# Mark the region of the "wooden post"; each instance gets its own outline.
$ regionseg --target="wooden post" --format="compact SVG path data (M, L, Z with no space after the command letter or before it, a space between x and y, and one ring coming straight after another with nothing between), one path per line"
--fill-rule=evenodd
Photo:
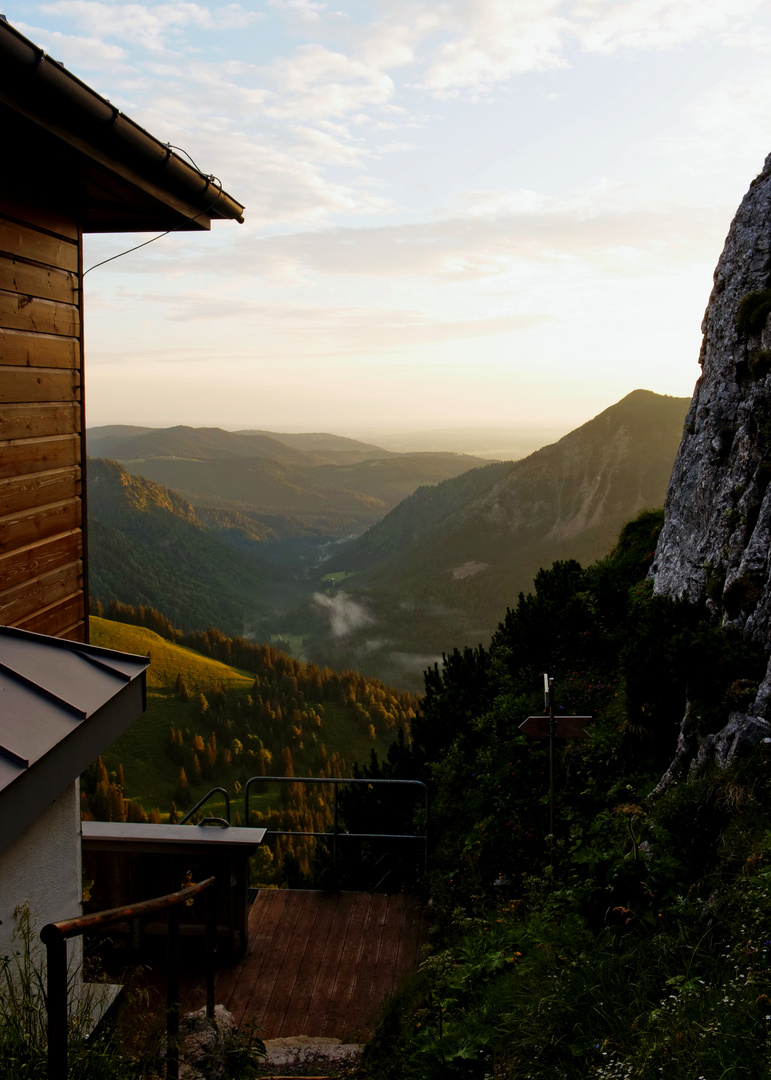
M47 1026L48 1040L47 1056L48 1072L48 1080L67 1080L68 1075L67 972L67 940L57 933L51 933L45 940L47 951L48 1018Z
M180 1010L179 991L179 907L175 906L169 909L168 920L167 981L167 1045L166 1080L178 1080L179 1066L179 1014Z
M206 929L206 1016L214 1018L214 976L215 958L217 915L214 890L209 889L205 895Z

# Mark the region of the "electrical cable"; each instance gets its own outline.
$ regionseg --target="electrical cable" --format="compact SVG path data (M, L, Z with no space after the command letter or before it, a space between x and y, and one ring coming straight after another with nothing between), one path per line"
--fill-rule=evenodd
M202 174L209 182L217 184L217 192L214 199L194 217L185 219L176 226L143 242L99 262L93 265L83 272L84 278L90 271L140 249L192 223L212 209L222 194L222 184L218 177L211 174ZM169 149L181 149L168 143ZM192 162L194 161L186 151L182 151Z
M170 143L166 143L167 148L174 150L176 150L185 155L192 165L197 171L203 175L202 170L198 166L192 157L185 149Z

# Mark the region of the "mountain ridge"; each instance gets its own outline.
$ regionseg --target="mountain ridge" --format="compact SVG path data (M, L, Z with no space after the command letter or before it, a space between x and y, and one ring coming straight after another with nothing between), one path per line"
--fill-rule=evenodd
M328 534L334 538L359 531L373 523L421 484L434 483L459 474L484 461L469 455L431 451L400 454L343 437L320 433L275 436L266 432L229 432L219 428L196 428L180 425L162 429L131 429L119 426L106 429L91 429L87 439L89 451L119 462L126 470L178 492L196 506L227 509L241 513L280 516L285 515L316 519L316 531L323 531L330 516Z
M322 565L322 573L344 576L345 595L368 610L369 620L338 643L333 662L365 665L387 662L388 651L399 654L436 655L455 645L475 645L489 637L521 591L528 591L538 569L560 560L594 561L610 551L622 526L641 511L662 506L689 401L638 389L550 446L544 447L518 462L491 464L430 488L422 488Z

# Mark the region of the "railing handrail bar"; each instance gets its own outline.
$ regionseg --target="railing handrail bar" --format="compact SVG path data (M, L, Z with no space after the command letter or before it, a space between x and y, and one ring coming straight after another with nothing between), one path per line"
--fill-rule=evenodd
M214 795L220 793L225 797L227 823L231 821L230 804L230 796L226 789L222 787L216 787L212 789L197 802L194 807L187 812L177 824L184 825L192 816L198 810Z
M40 938L46 945L49 940L64 939L81 935L96 927L107 926L127 918L139 918L188 901L215 883L215 877L211 876L199 882L170 894L118 908L108 909L88 915L46 924L40 932Z
M46 924L39 934L47 949L47 989L46 1006L48 1014L47 1036L48 1040L47 1063L48 1080L66 1080L69 1075L67 1036L67 939L79 936L95 928L111 925L125 918L140 918L166 909L168 913L167 1014L167 1045L166 1080L178 1080L179 1063L178 1050L179 1004L179 906L203 892L215 883L215 876L210 877L170 894L134 904ZM207 943L207 994L206 1011L208 1017L214 1017L214 970L213 961L216 911L207 895L206 933Z
M318 832L298 830L284 830L265 828L265 835L300 836L319 838L328 838L336 836L341 839L345 838L358 839L384 839L425 840L425 834L399 834L375 833L356 833L337 831Z
M254 782L310 783L333 784L356 784L379 785L415 785L427 790L427 786L425 782L415 780L401 779L337 777L277 776L266 776L258 775L249 778L244 786L245 788Z
M365 838L377 838L422 839L424 846L424 874L427 874L428 862L428 785L422 781L405 779L379 779L332 777L304 777L252 776L243 785L244 799L244 823L248 826L250 818L249 797L252 785L259 783L300 784L332 784L334 796L333 809L334 825L333 832L321 834L326 837L331 836L333 870L336 874L337 860L337 839L342 836ZM388 785L415 786L422 789L425 815L425 827L422 836L400 836L380 833L376 834L342 833L339 828L338 790L341 785L361 785L362 783L369 786ZM281 833L277 830L267 830L274 835L316 835L295 830Z

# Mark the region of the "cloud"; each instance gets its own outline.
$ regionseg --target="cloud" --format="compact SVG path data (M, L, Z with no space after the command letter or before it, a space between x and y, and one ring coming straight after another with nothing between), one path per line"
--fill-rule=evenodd
M706 36L713 42L718 39L730 39L746 25L747 21L765 7L764 0L631 0L620 3L615 0L581 0L573 9L572 29L582 48L590 52L611 53L621 49L669 49Z
M305 272L351 276L396 277L433 277L442 281L495 277L523 264L552 264L566 258L614 269L615 255L624 251L625 270L633 269L628 260L633 254L641 272L648 272L652 257L659 263L665 250L672 261L689 261L702 257L714 231L724 229L725 214L722 208L675 205L646 208L612 208L590 213L584 204L583 211L567 202L543 200L529 212L482 212L482 194L474 211L427 222L365 228L341 227L266 238L248 252L242 248L245 266L268 278L278 274L285 278ZM498 194L499 208L506 207L506 193ZM487 195L494 209L496 195Z
M41 5L40 10L46 14L69 19L80 25L89 35L105 39L117 37L123 41L137 44L152 52L167 52L170 40L177 45L183 40L183 32L189 29L220 31L246 28L261 17L259 13L246 11L238 3L211 8L202 4L182 2L149 5L137 4L103 3L98 0L56 0Z
M470 0L453 6L445 23L451 30L449 38L436 48L421 84L438 93L459 88L477 88L505 81L515 74L564 66L564 39L569 23L559 12L560 0Z
M380 307L363 303L357 306L293 304L284 302L277 304L214 296L209 292L177 294L159 292L136 294L131 298L132 306L148 314L153 309L160 311L167 322L187 325L207 323L237 323L245 349L255 349L250 343L259 337L261 353L301 356L359 355L365 352L373 355L447 342L478 339L525 330L548 321L548 315L535 312L510 311L504 314L460 318L447 311L442 315L395 305Z
M264 76L274 90L274 96L266 103L265 114L273 118L314 118L337 117L356 113L367 107L386 105L394 95L394 82L386 72L366 62L316 44L301 47L289 57L282 57L264 70Z
M609 54L622 50L668 50L701 39L714 43L739 44L759 49L768 48L768 27L760 34L758 22L766 8L764 0L602 0L480 0L450 0L442 6L440 41L434 43L428 35L429 26L414 29L412 51L419 51L424 70L416 83L441 97L481 89L510 81L515 75L569 66L575 46L584 52ZM415 4L415 14L425 12L431 5ZM427 37L421 53L418 47L420 37Z
M766 67L737 79L724 81L696 98L686 110L690 122L680 134L659 137L654 144L668 176L670 190L675 198L686 192L693 203L705 205L723 205L729 213L747 189L750 179L759 172L771 147L771 120L766 104L771 96L771 71Z
M15 24L19 30L37 44L43 47L47 53L70 70L77 69L112 73L129 70L127 51L119 45L107 44L100 38L91 36L87 37L66 34L20 22Z
M330 596L317 592L313 596L313 603L326 614L329 620L330 632L334 638L343 638L361 627L372 624L375 620L362 604L354 601L345 593L340 592Z

